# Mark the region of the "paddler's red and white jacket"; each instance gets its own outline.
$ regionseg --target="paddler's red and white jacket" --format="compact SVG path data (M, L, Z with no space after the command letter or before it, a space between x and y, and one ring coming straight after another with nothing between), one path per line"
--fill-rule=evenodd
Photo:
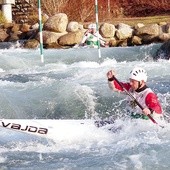
M136 91L132 90L132 89L129 83L122 83L121 81L121 83L128 92L132 94L135 98L143 107L144 108L148 108L155 113L157 114L155 115L162 115L162 108L160 102L158 101L158 97L156 95L149 87L145 86L142 88ZM131 97L128 97L128 101L129 105L127 109L131 112L139 113L142 114L142 110L136 105L134 101L132 101ZM113 82L109 82L109 87L113 89L115 91L123 92L124 91L116 81L111 81Z

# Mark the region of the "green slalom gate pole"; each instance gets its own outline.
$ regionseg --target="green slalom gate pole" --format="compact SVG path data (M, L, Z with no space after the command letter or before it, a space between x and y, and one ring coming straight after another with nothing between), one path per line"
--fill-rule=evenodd
M99 36L99 32L98 19L98 0L95 0L95 7L96 21L96 28L97 34L98 48L98 54L99 58L101 58L101 54L100 45Z
M43 41L42 28L42 20L41 7L41 0L38 0L38 8L39 22L39 31L40 35L39 33L40 37L40 48L41 62L44 63L43 49Z

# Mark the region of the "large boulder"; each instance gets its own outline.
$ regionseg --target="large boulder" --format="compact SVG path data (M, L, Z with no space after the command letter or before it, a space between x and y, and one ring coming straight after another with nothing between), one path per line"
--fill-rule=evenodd
M35 39L30 39L32 40L27 40L24 44L24 48L27 48L29 49L32 48L30 49L34 48L32 49L37 48L39 47L39 41Z
M142 39L141 38L137 36L133 36L131 40L132 45L141 45L142 43Z
M59 37L64 36L62 35L66 34L66 32L64 33L59 33L48 31L44 31L42 32L43 36L43 44L49 44L56 43L57 42ZM38 33L36 37L37 40L39 41L40 36L39 33Z
M148 24L150 25L146 25L142 27L136 29L135 31L135 35L136 35L141 38L142 38L142 43L145 44L149 44L154 42L157 43L155 42L160 42L159 35L162 34L162 30L161 26L160 26L157 24Z
M65 32L67 27L68 22L68 18L66 14L62 13L58 13L60 14L56 14L48 19L44 24L44 25L43 29L49 31L61 33Z
M139 23L135 24L134 28L135 30L145 26L143 23Z
M20 25L18 24L14 24L12 28L11 27L11 32L14 33L19 31L20 29Z
M27 24L23 24L22 26L21 24L20 31L25 32L29 32L31 26Z
M157 50L156 54L153 58L155 59L153 60L164 59L169 60L170 58L170 40L166 41L168 42L163 43L161 47Z
M116 27L117 28L116 32L116 36L118 39L119 40L124 40L132 37L133 33L133 28L132 30L131 26L128 25L123 23L119 23Z
M151 35L142 35L144 36L139 36L142 40L142 44L146 44L155 43L159 43L160 41L160 40L159 36Z
M170 33L170 24L169 22L166 26L166 33Z
M0 42L2 42L6 41L9 36L6 32L6 30L2 29L0 29Z
M106 38L110 38L114 37L115 33L116 30L114 25L112 24L105 23L101 25L99 30L102 37Z
M163 33L159 35L159 39L164 42L170 40L170 33Z
M70 24L67 25L67 32L74 32L78 31L79 27L79 23L77 22L72 21L68 23Z
M146 25L142 27L136 29L136 30L135 34L139 36L145 35L149 35L158 36L160 33L160 26L157 24L148 24L150 25Z
M76 44L79 44L81 41L84 34L82 31L78 31L76 32L71 32L65 35L61 36L58 40L59 45L63 46L67 45L65 46L72 46Z
M115 38L111 38L109 41L109 47L116 47L117 46L117 42Z
M18 31L19 32L10 33L10 36L8 37L8 41L13 42L13 41L17 41L21 39L25 39L20 37L22 37L22 32Z

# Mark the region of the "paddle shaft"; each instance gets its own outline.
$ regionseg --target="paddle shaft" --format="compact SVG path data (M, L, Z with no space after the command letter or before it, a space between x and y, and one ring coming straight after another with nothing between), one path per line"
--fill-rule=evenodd
M137 101L135 97L127 91L125 87L121 84L115 76L114 75L114 79L122 88L135 102L140 108L142 111L144 109L141 104ZM147 115L152 122L156 124L158 124L152 117L151 115ZM160 126L159 124L159 126L163 128L163 126Z

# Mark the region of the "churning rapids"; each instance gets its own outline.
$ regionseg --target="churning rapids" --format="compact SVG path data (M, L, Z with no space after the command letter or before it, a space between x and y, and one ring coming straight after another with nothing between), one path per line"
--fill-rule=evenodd
M157 94L162 104L165 113L167 117L170 115L170 65L169 61L165 60L154 62L152 57L160 45L153 44L147 46L133 47L101 48L101 58L98 57L98 49L65 49L57 50L52 49L44 50L44 64L41 63L39 49L35 50L19 49L21 48L0 49L0 116L2 120L11 119L19 119L28 120L43 119L44 126L55 126L55 119L60 121L61 126L56 125L52 133L50 138L29 134L12 129L0 127L0 169L8 170L56 170L60 169L65 170L148 170L154 169L159 170L166 170L170 168L170 125L163 129L157 126L151 122L147 125L142 122L123 121L121 118L125 114L125 96L113 92L108 88L106 75L107 71L113 68L116 70L118 80L127 81L130 70L136 65L145 68L149 75L148 84ZM88 123L90 119L106 118L112 115L120 117L115 124L124 127L119 132L113 133L105 128L98 128ZM68 122L71 120L80 120L87 119L87 123L80 125ZM11 124L4 123L5 127ZM20 127L23 129L30 127ZM54 122L51 124L51 118Z

